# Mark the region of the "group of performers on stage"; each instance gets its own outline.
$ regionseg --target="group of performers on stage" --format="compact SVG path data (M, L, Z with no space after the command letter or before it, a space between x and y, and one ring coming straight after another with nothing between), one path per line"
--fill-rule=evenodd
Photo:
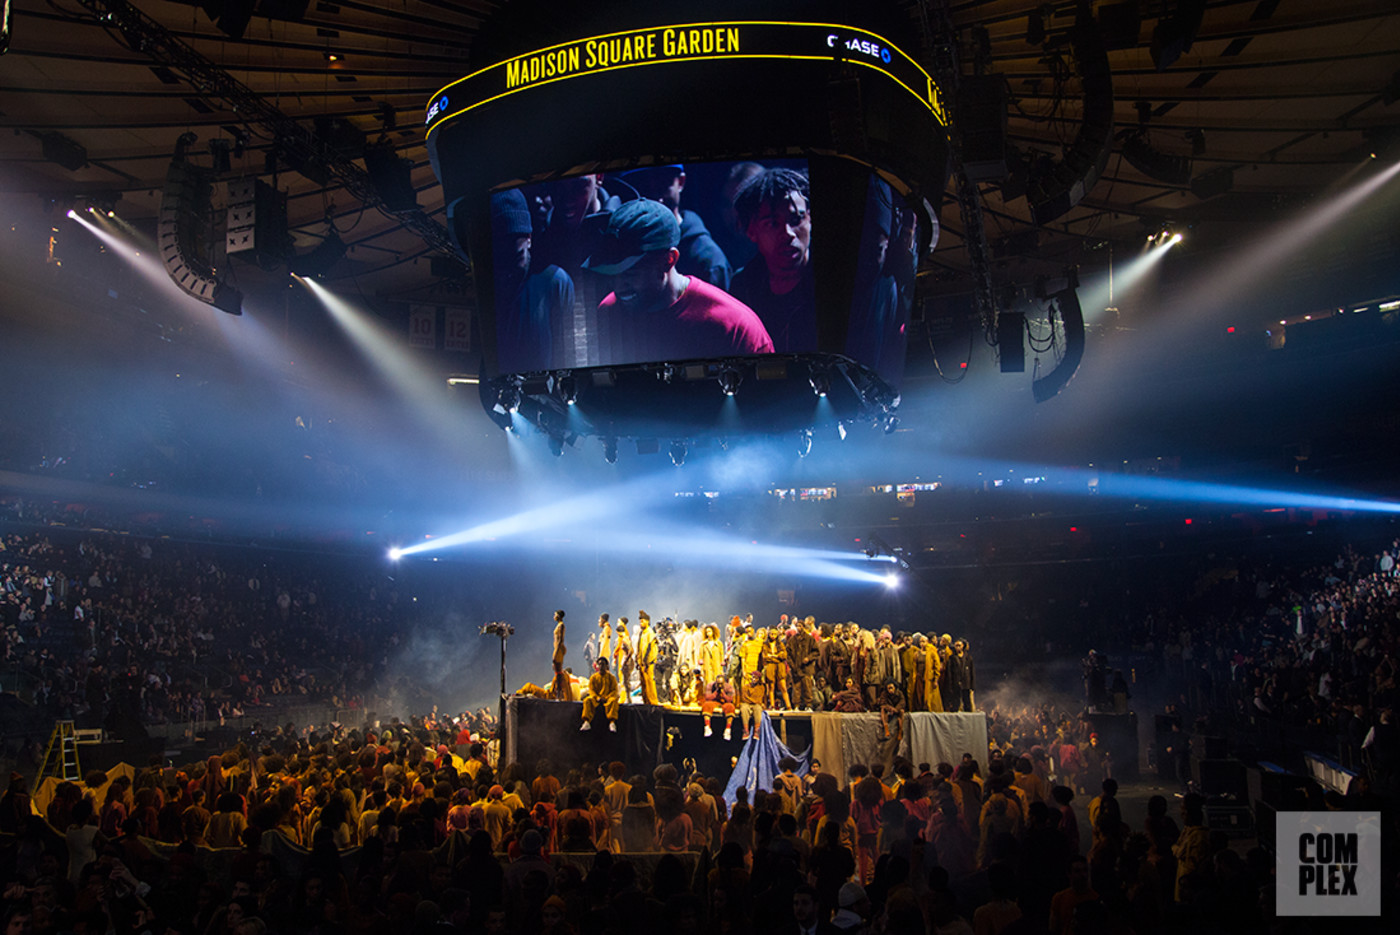
M638 611L635 630L626 616L614 622L606 612L599 617L597 633L589 636L583 655L592 673L582 687L563 664L566 653L564 611L554 613L553 680L548 687L527 683L517 694L583 702L583 730L590 730L600 711L614 732L620 704L635 703L697 709L705 714L705 736L713 736L711 717L724 716L723 738L730 741L735 714L741 719L744 741L752 736L765 709L880 713L888 731L905 711L974 711L975 664L966 638L864 629L856 623L818 625L814 617L781 616L775 627L755 627L752 617L732 616L725 627L686 619L678 625L669 617L655 627L646 611Z

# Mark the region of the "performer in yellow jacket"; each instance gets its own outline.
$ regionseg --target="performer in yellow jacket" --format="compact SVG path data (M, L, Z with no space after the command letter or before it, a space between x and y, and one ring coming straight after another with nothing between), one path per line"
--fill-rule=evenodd
M655 635L651 628L649 615L644 611L639 611L639 631L636 644L636 665L640 674L643 703L651 705L659 704L654 674L658 651Z
M721 677L724 670L724 647L719 628L712 622L704 627L702 641L699 656L699 663L704 679L704 684L708 686Z
M599 644L597 656L598 659L611 659L611 644L612 631L609 613L603 613L599 615L598 625L600 632Z
M934 639L928 639L924 645L925 672L924 677L924 698L927 710L931 712L941 712L945 711L940 688L940 682L943 666L943 659L938 641Z
M583 700L583 709L581 731L591 730L594 716L601 705L611 733L616 731L616 721L619 715L619 686L616 678L612 675L606 658L600 658L598 662L598 670L590 677L587 692Z
M738 696L741 720L744 727L744 741L749 740L755 733L763 712L765 689L762 666L763 643L750 624L746 629L744 639L738 644L739 664L739 675Z

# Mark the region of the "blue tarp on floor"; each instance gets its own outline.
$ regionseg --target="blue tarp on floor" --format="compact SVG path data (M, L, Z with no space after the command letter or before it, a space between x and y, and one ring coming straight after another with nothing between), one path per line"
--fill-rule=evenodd
M785 756L791 756L798 761L797 775L806 775L809 769L811 749L798 753L793 752L779 740L766 713L763 713L755 737L744 745L724 793L725 800L732 807L736 800L737 789L741 786L748 788L751 803L753 794L758 789L773 790L773 780L781 771L778 765Z

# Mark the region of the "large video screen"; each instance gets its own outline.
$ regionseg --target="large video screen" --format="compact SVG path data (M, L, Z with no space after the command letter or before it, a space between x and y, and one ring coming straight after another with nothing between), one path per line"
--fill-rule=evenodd
M915 279L921 237L929 239L919 225L928 223L916 206L894 192L884 180L872 174L867 189L845 350L846 355L874 370L891 386L899 386L903 376L908 326L914 299Z
M651 166L623 172L580 175L495 192L490 199L491 261L498 371L515 373L694 359L818 351L814 266L813 224L821 224L821 193L813 193L806 159L764 159Z

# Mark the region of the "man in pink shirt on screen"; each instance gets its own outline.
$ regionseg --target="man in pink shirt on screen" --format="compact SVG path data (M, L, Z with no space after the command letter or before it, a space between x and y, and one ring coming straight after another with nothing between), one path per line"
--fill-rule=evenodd
M611 348L610 363L625 363L774 353L773 343L760 319L749 307L697 277L681 275L677 270L679 229L674 213L659 202L639 198L613 210L600 241L583 266L612 279L613 290L599 303L599 322L605 347Z

